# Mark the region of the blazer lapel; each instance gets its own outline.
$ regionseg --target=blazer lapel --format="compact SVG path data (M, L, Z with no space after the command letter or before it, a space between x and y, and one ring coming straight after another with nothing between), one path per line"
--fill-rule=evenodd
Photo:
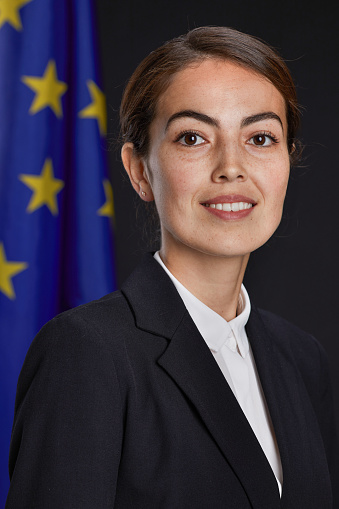
M270 466L254 434L236 399L224 378L205 342L187 313L171 340L167 349L159 360L160 364L188 396L198 411L201 417L224 456L233 469L247 494L254 508L261 509L271 509L280 506L279 494L276 481Z
M273 340L257 310L253 307L247 327L247 333L250 341L258 372L266 399L276 436L281 457L283 472L283 482L282 503L283 507L321 507L326 497L319 487L318 481L323 477L326 470L326 460L319 429L309 397L299 371L294 364L293 358L288 351L288 346L280 349L277 342ZM290 338L283 338L283 341L287 346ZM326 482L320 485L325 486Z
M280 507L280 500L276 480L269 464L249 424L204 340L197 329L170 279L152 256L148 256L123 286L122 290L134 311L137 326L145 330L169 339L169 345L157 362L182 389L196 408L210 433L241 483L254 509L271 509Z

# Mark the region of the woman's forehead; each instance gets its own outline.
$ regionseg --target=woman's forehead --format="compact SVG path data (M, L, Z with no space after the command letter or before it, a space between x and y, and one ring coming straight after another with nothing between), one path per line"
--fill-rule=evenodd
M200 62L196 62L173 75L168 86L159 98L156 111L156 118L169 116L182 109L198 109L204 112L212 112L216 115L228 114L234 110L249 110L266 110L277 109L286 118L286 111L285 100L279 91L267 78L252 70L228 60L206 59Z

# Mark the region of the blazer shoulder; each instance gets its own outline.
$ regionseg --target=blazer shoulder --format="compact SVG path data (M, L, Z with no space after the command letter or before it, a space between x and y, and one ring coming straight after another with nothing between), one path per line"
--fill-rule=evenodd
M131 329L135 327L133 314L128 304L119 290L97 300L84 304L61 313L45 324L34 338L27 353L22 372L27 372L28 365L38 366L43 360L56 358L65 359L96 358L103 354L107 362L114 362L113 358L119 357L121 341Z
M284 318L270 311L259 309L256 310L269 333L275 337L278 341L289 342L292 346L298 342L302 346L306 345L308 346L312 345L317 348L322 348L318 340L311 334L303 330L303 329Z
M100 298L78 306L63 312L55 316L50 322L53 325L63 321L84 320L94 320L95 322L101 319L108 320L112 315L118 315L122 312L126 311L126 300L119 289Z
M297 365L303 376L303 378L309 381L318 379L314 376L316 372L323 378L324 383L329 383L329 370L327 353L321 343L311 334L305 331L298 326L290 322L284 318L272 312L261 309L256 309L266 330L270 336L276 347L284 356Z
M134 319L130 308L124 297L120 291L115 291L101 298L60 313L44 325L37 335L37 339L41 335L45 336L50 335L54 337L72 333L72 338L80 336L84 337L88 335L95 335L103 337L120 327L127 326Z

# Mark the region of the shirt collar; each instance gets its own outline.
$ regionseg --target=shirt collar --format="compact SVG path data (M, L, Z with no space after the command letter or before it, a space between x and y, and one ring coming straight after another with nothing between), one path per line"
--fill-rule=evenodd
M251 306L249 296L243 284L239 295L238 314L235 318L228 322L218 314L198 299L177 280L161 260L159 251L155 253L154 257L162 267L171 279L184 303L197 328L211 350L217 353L224 344L233 351L238 350L241 356L244 357L248 354L249 348L248 340L245 329L250 313Z

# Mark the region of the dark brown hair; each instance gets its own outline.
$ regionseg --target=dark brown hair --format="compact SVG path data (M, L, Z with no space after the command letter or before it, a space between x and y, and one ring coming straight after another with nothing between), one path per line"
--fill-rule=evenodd
M139 65L131 77L124 92L120 110L121 138L122 142L133 142L134 150L141 156L146 156L149 148L149 131L150 125L155 116L157 103L160 96L169 85L174 75L188 66L208 58L214 58L233 61L267 78L278 90L285 100L288 129L287 138L288 148L292 163L296 161L298 150L294 150L297 144L296 135L300 120L295 87L287 66L275 50L259 39L230 28L208 26L194 29L186 34L169 41L148 55Z

